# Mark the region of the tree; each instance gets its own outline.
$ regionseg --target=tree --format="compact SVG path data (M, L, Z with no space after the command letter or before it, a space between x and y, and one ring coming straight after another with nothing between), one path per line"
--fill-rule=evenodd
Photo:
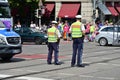
M21 22L25 22L30 23L30 21L35 19L35 9L39 8L38 7L38 4L39 0L7 0L9 1L12 14L15 24L16 22L16 21L20 20ZM41 0L44 2L45 2L45 0Z

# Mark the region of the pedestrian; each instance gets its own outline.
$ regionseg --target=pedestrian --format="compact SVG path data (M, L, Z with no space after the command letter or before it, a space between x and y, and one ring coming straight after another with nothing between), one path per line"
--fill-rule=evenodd
M69 27L70 29L67 19L64 24L63 31L63 39L68 41L69 39L69 35L68 37L69 31Z
M83 40L84 38L83 37L85 34L85 29L84 24L82 24L81 20L82 16L81 15L77 15L76 18L76 22L72 23L71 28L70 26L70 30L72 37L73 43L72 47L73 45L73 51L71 63L71 67L74 67L76 63L76 59L77 61L77 67L85 67L82 63L82 59L83 49L83 45L84 41ZM77 55L77 60L76 58Z
M104 26L109 26L109 21L107 19L104 24Z
M19 20L18 22L15 26L15 28L21 28L21 24Z
M95 37L95 29L96 31L95 26L92 21L90 28L90 34L89 38L90 36L90 41L93 42Z
M60 65L61 64L58 59L59 54L58 56L59 50L59 44L61 36L61 35L58 29L57 28L58 25L56 24L58 24L57 21L52 21L52 24L50 29L49 27L47 31L48 37L48 55L47 62L48 64L52 64L52 55L54 50L54 64L56 65Z
M30 26L32 28L36 28L36 25L32 20Z
M57 27L61 34L62 36L63 32L63 22L61 21L58 22L58 27Z

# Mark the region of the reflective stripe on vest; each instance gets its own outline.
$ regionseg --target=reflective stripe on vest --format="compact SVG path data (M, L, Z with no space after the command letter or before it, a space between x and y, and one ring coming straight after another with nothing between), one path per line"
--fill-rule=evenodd
M57 36L55 32L56 32L56 28L49 28L48 31L48 42L57 42Z
M72 30L72 38L77 38L82 37L82 34L80 26L81 28L81 22L74 22L71 27L72 27L71 32Z

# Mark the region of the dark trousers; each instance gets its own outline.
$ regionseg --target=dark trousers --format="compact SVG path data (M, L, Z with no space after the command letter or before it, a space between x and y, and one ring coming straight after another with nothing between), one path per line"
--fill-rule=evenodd
M77 57L77 65L81 65L82 64L82 60L83 48L83 38L74 38L73 41L73 52L72 56L71 65L75 65L76 61L76 55Z
M58 63L58 57L59 49L58 51L59 45L56 41L55 43L48 43L48 55L47 62L50 63L51 63L52 59L52 56L54 50L54 62L57 63Z

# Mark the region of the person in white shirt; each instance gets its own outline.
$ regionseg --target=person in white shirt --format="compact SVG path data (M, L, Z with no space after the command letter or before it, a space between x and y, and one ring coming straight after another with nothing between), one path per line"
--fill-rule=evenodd
M32 20L30 26L32 28L36 28L36 25Z
M21 28L21 25L19 21L18 22L15 27L16 28Z

